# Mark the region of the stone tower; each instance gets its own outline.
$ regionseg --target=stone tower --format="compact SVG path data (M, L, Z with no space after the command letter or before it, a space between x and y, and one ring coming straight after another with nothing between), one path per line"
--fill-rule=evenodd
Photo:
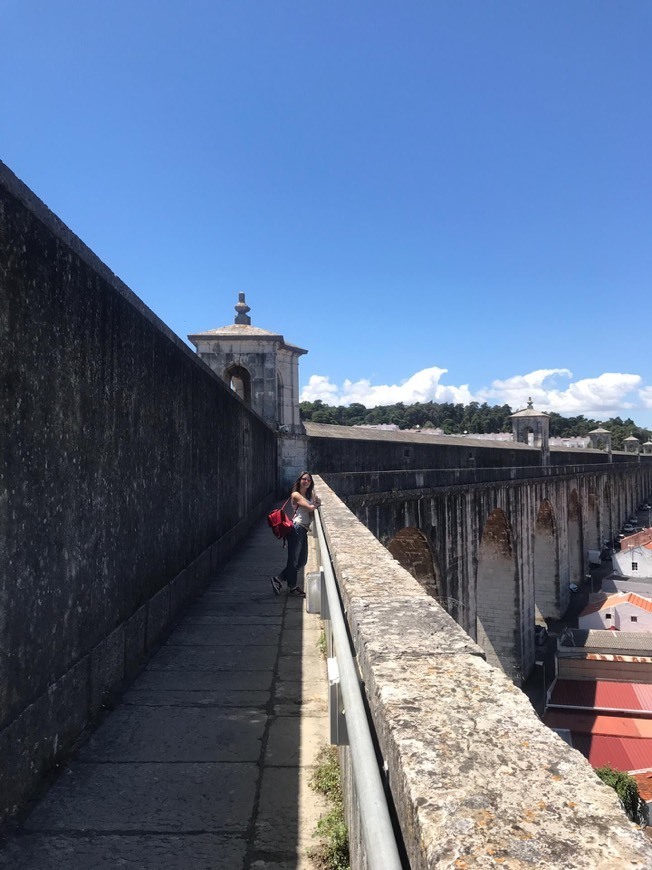
M247 404L262 417L277 431L279 442L279 481L284 490L305 467L307 452L305 429L300 419L299 402L298 359L308 350L286 343L282 335L253 326L244 293L239 293L234 323L187 336L195 346L199 357Z
M513 437L515 441L537 447L541 450L542 457L541 462L542 466L548 466L550 463L549 430L550 421L548 413L534 411L532 399L528 398L527 408L516 412L511 415L513 431Z
M604 450L609 455L609 461L612 461L612 435L610 431L601 427L599 427L588 432L592 448Z
M630 453L639 454L640 452L640 443L639 439L632 434L623 440L623 447L625 451Z

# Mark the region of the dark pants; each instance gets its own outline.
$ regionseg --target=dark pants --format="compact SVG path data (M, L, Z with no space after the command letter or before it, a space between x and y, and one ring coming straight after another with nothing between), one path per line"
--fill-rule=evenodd
M308 531L302 526L295 525L286 538L288 554L286 568L277 576L286 582L290 590L297 586L297 573L306 565L308 554L308 543L307 539Z

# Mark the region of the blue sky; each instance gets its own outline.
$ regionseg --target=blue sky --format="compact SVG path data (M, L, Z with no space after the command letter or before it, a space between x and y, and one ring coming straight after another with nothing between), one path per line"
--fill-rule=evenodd
M194 0L0 0L0 158L180 336L232 323L238 292L245 291L253 322L310 351L299 363L303 397L368 404L418 400L507 402L517 409L532 395L537 408L604 419L618 414L652 427L652 381L649 331L652 264L652 4L647 0L503 0L309 2Z

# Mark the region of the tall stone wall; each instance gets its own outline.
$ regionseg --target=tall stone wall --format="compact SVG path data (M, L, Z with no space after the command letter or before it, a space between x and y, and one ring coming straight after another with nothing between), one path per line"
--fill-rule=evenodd
M319 474L378 471L446 469L521 469L541 467L541 450L518 442L502 442L476 439L464 436L432 436L426 432L377 430L308 422L304 424L309 440L308 460L310 469ZM554 467L564 466L609 465L609 456L601 450L552 448L550 452L550 465ZM614 452L612 456L613 464L648 463L652 468L652 456L634 456L623 452Z
M276 441L274 433L254 414L0 163L0 423L2 437L0 495L0 815L12 810L61 756L165 632L178 608L210 575L247 530L276 490Z
M488 443L469 440L461 444L459 438L430 436L425 434L364 429L323 424L305 423L309 441L308 466L319 474L338 472L382 471L401 469L438 469L536 466L540 465L540 451L521 444Z

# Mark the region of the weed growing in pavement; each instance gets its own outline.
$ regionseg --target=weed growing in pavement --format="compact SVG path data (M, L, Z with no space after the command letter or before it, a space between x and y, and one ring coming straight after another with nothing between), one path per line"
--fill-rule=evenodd
M317 833L321 841L318 846L310 850L309 855L319 870L350 870L348 832L344 819L344 814L340 767L338 761L336 747L328 746L322 749L317 760L317 766L310 783L313 790L325 796L330 808L318 823Z

